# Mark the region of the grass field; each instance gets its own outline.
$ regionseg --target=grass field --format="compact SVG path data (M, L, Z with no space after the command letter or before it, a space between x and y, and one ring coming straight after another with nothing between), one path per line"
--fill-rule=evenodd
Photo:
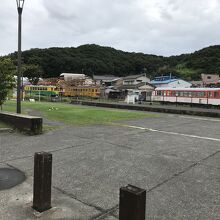
M134 111L134 112L130 111L113 109L108 109L98 108L92 107L78 106L62 103L40 102L22 102L22 113L26 113L30 110L38 111L42 116L50 120L59 121L68 124L82 125L91 124L98 124L109 123L120 120L126 120L138 118L157 117L157 115L152 113L138 112ZM7 101L3 106L3 111L15 112L16 108L16 101Z

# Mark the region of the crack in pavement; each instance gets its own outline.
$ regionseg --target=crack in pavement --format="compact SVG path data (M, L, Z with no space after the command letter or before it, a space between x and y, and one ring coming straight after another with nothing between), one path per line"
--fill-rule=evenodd
M194 163L185 169L179 172L174 174L174 175L158 184L146 191L146 193L148 193L163 185L164 184L165 184L170 181L179 176L182 174L183 174L195 167L199 165L204 165L202 164L201 163L209 159L219 153L220 153L220 150L219 150L214 153Z

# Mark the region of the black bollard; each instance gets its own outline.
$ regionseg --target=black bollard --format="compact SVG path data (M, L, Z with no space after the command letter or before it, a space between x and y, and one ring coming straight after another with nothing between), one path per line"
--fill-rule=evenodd
M52 153L40 152L39 153L35 153L34 160L34 176L33 197L33 209L34 209L39 212L43 212L50 209L51 207L51 192L52 172Z
M130 185L128 185L128 186L120 188L120 196L119 215L119 220L145 220L146 200L146 190Z

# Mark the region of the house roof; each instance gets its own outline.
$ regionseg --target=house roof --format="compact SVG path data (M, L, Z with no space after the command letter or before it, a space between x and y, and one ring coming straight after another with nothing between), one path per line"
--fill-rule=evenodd
M145 82L143 82L133 85L123 85L116 87L116 86L114 87L120 90L134 89L138 89L140 87L145 85Z
M154 85L159 84L168 84L172 82L178 81L180 79L170 79L166 80L153 80L149 82Z
M66 78L64 77L71 77L73 79L85 78L86 77L85 74L71 73L63 73L59 76Z
M138 75L130 75L123 78L123 80L129 80L136 79L140 77L145 76L145 74L140 74Z
M93 79L95 80L110 81L108 82L113 81L114 81L118 79L120 79L120 77L112 75L93 75Z

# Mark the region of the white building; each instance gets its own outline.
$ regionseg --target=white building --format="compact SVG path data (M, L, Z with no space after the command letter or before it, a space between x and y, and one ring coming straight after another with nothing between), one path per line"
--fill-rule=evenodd
M71 73L63 73L59 76L62 77L63 77L65 81L77 80L76 79L78 80L81 79L86 79L86 75L85 74Z
M167 76L162 76L160 77L156 77L149 83L151 84L158 88L168 88L166 87L173 88L189 88L193 85L192 84L184 80L176 78L177 77Z

